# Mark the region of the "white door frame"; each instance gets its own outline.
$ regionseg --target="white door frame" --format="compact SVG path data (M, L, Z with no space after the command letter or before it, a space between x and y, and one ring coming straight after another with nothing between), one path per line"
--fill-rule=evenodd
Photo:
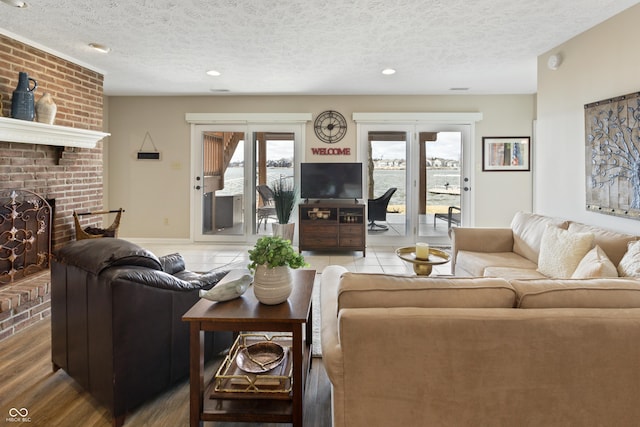
M255 165L253 142L249 143L254 131L275 130L295 133L294 165L295 180L299 180L299 165L305 148L305 130L306 122L310 121L312 117L311 113L187 113L185 119L191 126L191 178L190 205L191 213L190 241L234 242L253 243L258 238L252 232L252 224L254 213L250 207L255 205L255 191L251 181L254 175ZM195 180L201 172L202 156L201 150L202 144L202 131L214 129L241 132L245 134L245 172L244 198L245 204L243 233L238 235L203 235L201 231L202 221L202 191L195 188L203 183Z

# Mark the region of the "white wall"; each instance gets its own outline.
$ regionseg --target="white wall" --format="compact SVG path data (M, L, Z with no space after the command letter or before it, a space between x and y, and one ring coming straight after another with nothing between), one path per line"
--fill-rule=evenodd
M640 91L640 55L638 51L636 29L640 20L640 5L637 5L540 56L538 60L538 116L534 195L536 212L570 219L627 232L640 233L640 221L586 211L585 142L584 105L592 102ZM558 53L564 57L559 70L553 71L547 68L548 56Z
M191 211L189 204L192 181L190 174L190 127L185 120L185 113L312 113L314 118L322 111L332 109L340 112L350 121L346 137L338 145L342 148L350 147L354 155L340 160L353 161L357 147L355 123L351 119L353 112L482 112L483 120L477 123L474 143L476 152L475 173L471 183L476 201L476 226L507 226L517 210L532 210L531 196L532 174L528 172L482 173L481 136L530 136L535 113L535 95L494 96L453 96L270 96L112 97L107 101L110 137L108 141L108 201L105 205L126 208L120 230L121 237L164 238L189 238ZM148 130L162 156L162 161L137 161L136 155ZM306 131L305 161L314 161L310 147L327 146L318 141L309 122Z

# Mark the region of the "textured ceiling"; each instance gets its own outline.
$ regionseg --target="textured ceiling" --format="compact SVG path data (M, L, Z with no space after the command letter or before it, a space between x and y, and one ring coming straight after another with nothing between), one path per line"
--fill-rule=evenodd
M60 0L27 0L28 8L18 9L0 2L0 32L105 73L105 94L110 95L153 95L226 93L233 94L450 94L452 88L469 88L469 94L535 93L536 89L536 57L638 2L638 0L262 0L106 0L94 1ZM102 55L87 46L91 42L108 45L112 52ZM384 76L379 72L386 67L396 68L396 75ZM223 73L218 78L204 74L210 68Z

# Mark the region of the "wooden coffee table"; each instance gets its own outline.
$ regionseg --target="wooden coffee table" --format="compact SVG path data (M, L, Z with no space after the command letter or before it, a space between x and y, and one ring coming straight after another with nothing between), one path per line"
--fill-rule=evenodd
M256 299L252 287L241 297L227 302L214 302L202 299L187 312L182 319L190 324L190 427L202 426L204 421L289 423L302 427L303 419L303 403L307 374L311 367L312 315L311 298L316 270L292 270L293 290L288 300L281 304L271 306L262 304ZM291 334L292 342L290 353L293 361L291 394L286 399L252 398L250 394L237 398L212 398L213 381L208 384L204 384L204 332L219 330L241 332L286 332ZM231 271L223 280L232 280L236 272Z

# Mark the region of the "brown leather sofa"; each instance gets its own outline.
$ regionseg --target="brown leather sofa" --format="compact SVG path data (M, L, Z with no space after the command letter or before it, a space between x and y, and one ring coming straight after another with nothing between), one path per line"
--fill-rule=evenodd
M52 358L54 370L61 368L102 404L108 407L114 418L114 426L123 425L126 412L189 376L189 327L180 318L199 299L198 290L212 288L232 266L200 274L185 270L184 260L178 253L158 258L152 253L130 242L121 239L103 238L71 242L54 254L51 266L52 289L51 294ZM217 332L205 334L206 358L231 347L233 333Z

